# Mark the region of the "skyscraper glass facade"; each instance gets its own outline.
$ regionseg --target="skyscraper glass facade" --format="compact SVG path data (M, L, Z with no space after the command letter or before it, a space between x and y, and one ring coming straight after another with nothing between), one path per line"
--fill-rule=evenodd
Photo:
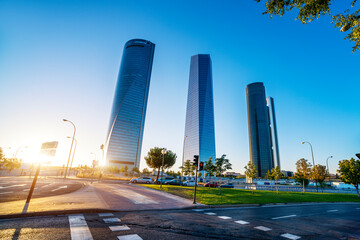
M213 95L212 76L212 68L210 55L206 54L199 54L191 57L188 94L185 129L184 152L184 161L188 160L192 160L194 155L199 155L199 161L205 162L211 157L215 160L216 153L215 150L215 140L214 117Z
M276 167L278 166L281 170L280 161L279 149L277 132L276 118L275 114L274 99L271 97L269 97L265 100L267 101L268 115L269 115L270 129L272 157L273 159L274 167Z
M107 163L111 166L115 166L119 167L127 166L130 170L134 167L139 168L141 149L149 88L153 60L155 44L149 41L140 39L134 39L129 41L125 44L113 103L105 149Z
M264 85L260 82L256 82L248 85L246 89L247 99L248 124L249 134L250 160L257 167L258 177L265 177L266 173L274 167L271 149L271 141L269 124L269 116L267 107L266 102Z

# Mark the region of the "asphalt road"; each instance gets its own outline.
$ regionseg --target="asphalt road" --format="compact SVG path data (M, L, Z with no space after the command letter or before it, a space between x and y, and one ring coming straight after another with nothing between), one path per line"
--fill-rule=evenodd
M85 239L119 239L123 240L130 239L142 239L146 240L155 239L185 239L189 240L196 239L360 239L360 204L338 204L331 204L282 205L262 207L252 207L244 208L177 210L118 212L102 214L83 214L11 219L0 220L0 239L70 239L74 240Z
M24 200L27 198L33 179L28 177L0 177L0 202L7 202L11 201ZM56 179L46 178L40 177L37 181L32 197L32 198L36 198L52 196L69 193L77 190L81 188L82 184L78 182L74 181L64 181L60 179Z

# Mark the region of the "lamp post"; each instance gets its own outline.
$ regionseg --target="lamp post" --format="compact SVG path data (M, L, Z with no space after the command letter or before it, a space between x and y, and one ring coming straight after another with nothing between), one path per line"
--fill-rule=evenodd
M327 167L329 178L329 182L331 187L330 177L330 173L328 165L328 160L329 158L333 158L333 156L329 156L326 160Z
M313 153L313 149L311 143L306 141L302 142L302 144L307 143L310 145L312 157L313 165L314 168L315 166L314 157ZM317 193L318 191L317 180L315 178L316 188Z
M164 171L163 167L164 169L164 156L167 152L167 151L165 148L161 150L162 156L163 156L162 159L162 169L161 174L160 185L160 189L162 189L163 174L163 169Z
M13 159L16 159L17 155L21 148L28 148L28 146L20 146L16 151L13 156Z
M75 136L76 132L76 128L74 124L74 123L69 120L65 119L63 119L64 122L68 122L72 124L74 128L74 132L73 134L71 146L68 159L67 164L67 165L64 175L64 181L66 178L66 176L68 168L71 155L73 143L74 143Z
M71 173L71 170L74 158L75 153L77 146L77 140L75 137L74 141L75 139L75 145L74 150L72 156L71 162L70 166L69 173ZM68 136L67 138L72 138Z
M185 141L187 137L186 135L184 136L183 147L182 162L181 177L181 181L183 181L183 174L184 160L184 155Z

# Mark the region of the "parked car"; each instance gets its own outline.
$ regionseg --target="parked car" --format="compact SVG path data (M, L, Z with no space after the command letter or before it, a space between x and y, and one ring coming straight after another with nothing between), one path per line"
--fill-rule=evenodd
M204 184L204 187L215 187L215 188L219 186L217 182L215 182L209 183L211 182Z
M152 179L149 177L140 177L138 178L134 178L129 181L132 183L144 183L148 184L152 182Z
M173 179L173 180L165 182L166 185L180 185L180 186L184 183L179 179Z
M155 179L154 183L156 184L160 184L161 181L162 183L162 184L166 184L166 182L168 182L175 179L173 178L175 177L163 177L162 180L160 178L156 181Z
M234 187L233 183L226 183L228 184L224 184L219 187L223 188L234 188Z
M191 180L190 180L183 182L183 186L195 186L195 181Z

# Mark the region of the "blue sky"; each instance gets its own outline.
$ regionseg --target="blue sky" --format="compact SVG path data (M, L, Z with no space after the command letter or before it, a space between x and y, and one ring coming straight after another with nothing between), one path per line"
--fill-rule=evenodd
M72 134L72 126L60 120L67 117L77 125L78 146L75 163L91 163L92 151L100 157L99 147L105 140L118 71L125 42L133 38L144 38L156 44L152 76L149 95L140 169L146 167L143 157L152 146L166 147L178 154L178 160L174 168L178 170L181 160L190 59L193 54L209 53L212 59L215 112L215 130L217 155L227 154L235 171L243 173L244 167L249 160L248 133L245 89L247 84L259 81L264 82L267 96L272 96L275 100L282 169L295 170L295 162L302 157L312 160L309 147L300 143L309 140L313 146L316 163L325 164L326 157L333 155L329 165L333 173L339 160L352 157L360 150L360 101L359 97L360 81L359 69L360 53L351 54L352 44L344 39L345 35L331 25L327 16L306 25L294 20L295 15L291 13L271 20L268 15L262 15L264 3L258 4L254 1L87 1L4 1L0 2L0 131L0 144L9 156L20 146L30 146L20 153L20 157L32 159L44 141L59 141L59 149L54 164L62 165L66 160L71 143L66 137ZM343 1L338 5L333 5L334 10L342 9L347 1Z

